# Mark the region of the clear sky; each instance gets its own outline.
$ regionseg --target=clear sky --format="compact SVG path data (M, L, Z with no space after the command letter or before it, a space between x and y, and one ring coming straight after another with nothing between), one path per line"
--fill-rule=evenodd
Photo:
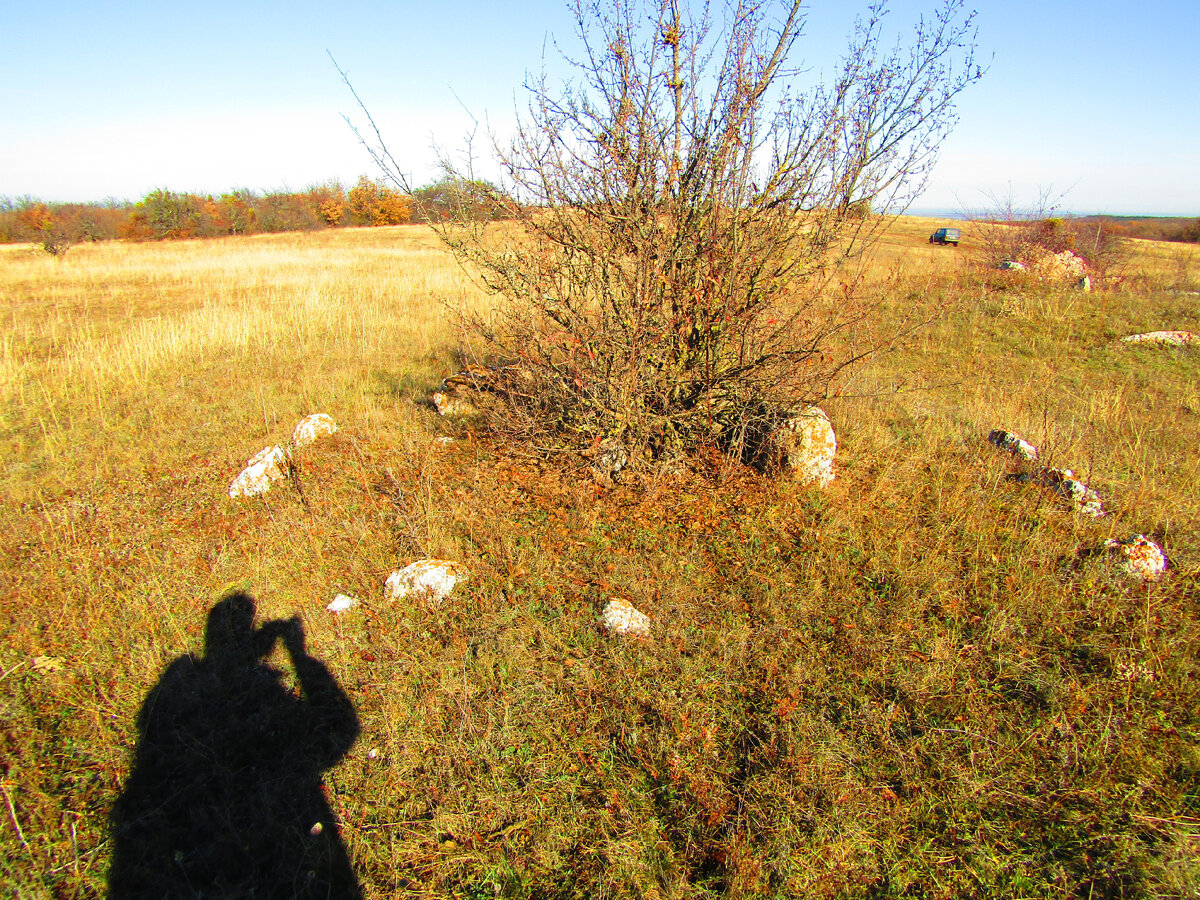
M140 198L155 188L218 194L235 188L299 190L334 177L350 185L361 174L378 175L341 115L358 113L327 54L332 52L368 104L397 158L420 184L434 175L432 144L460 147L474 116L501 129L509 122L525 71L538 71L549 38L574 39L564 0L428 0L327 2L260 0L157 3L65 0L59 3L6 2L0 12L0 197L32 196L53 201ZM970 211L987 208L998 195L1029 205L1044 191L1062 199L1060 208L1071 211L1200 216L1200 0L977 0L981 56L992 61L989 74L959 101L960 124L947 142L930 186L915 207ZM811 0L807 32L797 49L818 70L831 64L862 5L846 0ZM892 0L891 23L906 28L935 1Z

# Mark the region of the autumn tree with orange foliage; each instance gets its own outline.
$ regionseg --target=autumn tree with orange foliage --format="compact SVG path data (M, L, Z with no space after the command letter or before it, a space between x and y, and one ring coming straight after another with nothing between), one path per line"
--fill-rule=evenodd
M307 195L310 203L316 211L321 220L328 226L332 227L343 224L347 203L347 194L341 183L335 179L324 184L309 188Z
M18 229L34 242L40 244L45 251L56 256L64 254L76 240L64 218L45 203L36 202L27 205L19 211L17 218Z
M410 220L411 210L411 202L405 194L380 182L362 176L350 191L348 197L348 206L355 218L362 224L374 226L384 226L404 224Z

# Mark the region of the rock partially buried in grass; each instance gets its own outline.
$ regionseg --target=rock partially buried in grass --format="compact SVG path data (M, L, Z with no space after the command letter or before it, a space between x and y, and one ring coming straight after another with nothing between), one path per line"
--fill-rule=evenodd
M352 608L358 604L358 599L352 596L344 594L338 594L331 603L327 605L326 609L331 612L338 613L346 611Z
M601 614L600 622L607 633L625 636L645 637L649 636L651 623L649 618L624 599L618 598L612 598L605 606Z
M463 397L452 391L439 391L434 393L432 399L438 414L444 417L466 417L476 415L479 411L477 407Z
M436 605L444 601L453 590L457 583L466 576L456 563L439 559L425 559L410 564L404 568L391 574L385 584L385 596L390 600L400 600L413 596L428 603Z
M590 464L590 472L593 480L601 484L609 484L617 480L620 472L625 469L629 462L629 456L625 448L618 444L603 445Z
M819 407L809 406L789 418L773 431L768 439L772 456L781 467L792 470L801 483L825 487L835 479L834 462L836 454L836 437L828 416Z
M1065 250L1058 253L1044 253L1033 260L1031 267L1038 276L1044 279L1058 281L1077 281L1086 275L1086 261L1069 250Z
M1167 558L1162 548L1144 535L1139 534L1123 540L1110 539L1105 542L1105 548L1124 557L1123 564L1126 574L1144 581L1158 580L1166 572L1168 565Z
M1021 479L1052 489L1063 499L1070 503L1074 509L1086 515L1097 517L1103 516L1102 502L1098 494L1083 483L1074 478L1074 473L1069 469L1042 468L1037 472Z
M1165 330L1127 336L1121 339L1123 343L1134 343L1138 344L1147 343L1162 346L1187 347L1198 343L1196 335L1187 331Z
M335 434L338 430L336 423L329 415L322 413L317 413L305 417L297 425L293 432L292 445L297 448L302 448L312 444L321 438Z
M1009 453L1015 458L1026 461L1034 461L1037 457L1037 448L1018 435L1004 430L997 429L990 432L987 439L989 443L1001 450Z
M249 460L247 466L235 479L230 486L228 492L230 498L257 496L269 491L274 482L286 478L291 466L290 456L282 447L275 446L265 448Z

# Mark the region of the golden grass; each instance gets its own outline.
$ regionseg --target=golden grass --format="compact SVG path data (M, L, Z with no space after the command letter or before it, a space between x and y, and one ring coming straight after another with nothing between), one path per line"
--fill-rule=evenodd
M824 494L739 472L723 481L696 474L601 493L570 471L512 452L437 419L425 401L455 361L454 305L487 303L423 227L156 244L84 244L60 259L24 248L0 247L0 292L7 315L0 348L1 533L0 689L5 734L0 883L17 896L102 896L111 847L105 816L129 771L138 708L172 656L201 650L205 613L232 586L256 595L261 618L301 615L311 646L352 697L364 730L357 746L327 778L330 800L367 896L886 897L1193 896L1200 885L1200 752L1197 585L1200 568L1200 354L1118 344L1122 334L1170 327L1200 332L1200 303L1178 290L1198 262L1194 249L1139 243L1124 285L1088 295L973 267L968 224L959 250L926 243L938 221L902 218L887 234L869 273L880 294L882 331L907 318L929 323L861 370L828 409L839 433L839 480ZM1044 492L1005 480L1013 466L982 443L991 428L1014 429L1099 490L1111 515L1091 521L1060 510ZM298 455L300 493L288 482L255 501L232 502L224 492L247 458L315 411L331 413L342 431ZM425 555L457 558L472 572L466 588L439 610L384 602L386 573ZM1138 531L1165 542L1176 570L1160 584L1126 583L1095 548ZM655 620L652 642L610 642L594 626L607 597L625 596ZM364 602L339 618L323 608L340 591Z
M243 431L245 441L274 428L276 423L333 403L332 412L344 414L377 373L392 379L422 377L437 381L437 360L446 368L455 342L450 306L473 298L475 289L445 257L427 230L413 228L400 233L338 231L315 238L291 235L174 243L85 245L64 259L7 249L4 294L10 317L0 356L0 379L13 420L9 424L12 457L34 463L43 454L59 460L91 456L107 431L126 425L130 404L140 404L148 415L169 420L142 438L149 446L163 440L189 442L188 429L212 402L234 418L214 435L225 441Z

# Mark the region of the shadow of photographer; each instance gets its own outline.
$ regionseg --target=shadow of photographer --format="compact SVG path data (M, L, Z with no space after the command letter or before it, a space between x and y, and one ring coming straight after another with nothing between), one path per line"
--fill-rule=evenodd
M307 654L300 620L272 620L254 629L255 603L247 594L235 593L220 600L208 614L204 657L183 656L173 661L147 696L137 718L139 741L132 770L111 814L114 852L109 881L110 897L289 897L360 898L362 894L323 790L321 775L346 754L358 736L359 723L351 702L322 663ZM283 641L302 689L299 697L281 683L282 673L265 662L277 640Z

